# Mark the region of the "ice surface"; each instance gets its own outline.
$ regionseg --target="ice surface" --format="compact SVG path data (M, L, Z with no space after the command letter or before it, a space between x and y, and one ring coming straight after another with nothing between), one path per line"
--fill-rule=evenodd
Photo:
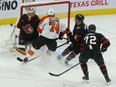
M115 14L113 15L109 15L93 16L89 16L85 17L85 23L88 24L93 23L91 24L96 24L97 28L97 31L102 33L111 41L111 45L106 53L103 54L108 71L109 75L112 80L112 81L111 85L105 85L105 80L103 76L98 67L93 60L89 60L88 63L89 71L90 75L90 79L89 82L91 83L84 83L82 79L83 74L81 70L79 65L66 73L58 77L54 77L49 75L48 73L50 72L55 73L60 73L69 68L75 64L78 63L78 56L74 59L71 61L70 61L68 66L64 64L65 57L63 60L59 61L56 58L56 56L62 52L68 45L63 46L57 49L55 53L51 56L44 55L26 64L21 63L15 58L19 55L17 54L12 54L7 51L9 50L5 48L0 46L0 87L115 87L116 85L116 72L115 68L116 64L115 52L116 46L116 22L116 16ZM13 27L12 27L8 25L6 26L0 26L0 44L6 40L7 40L10 35L12 32ZM71 20L71 29L73 29L74 23L73 17ZM66 41L58 41L58 44L61 44L65 42ZM38 52L38 56L40 53L41 52Z

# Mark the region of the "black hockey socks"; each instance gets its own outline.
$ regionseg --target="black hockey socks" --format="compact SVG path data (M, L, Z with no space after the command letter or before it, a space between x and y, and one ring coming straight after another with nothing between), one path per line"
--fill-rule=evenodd
M88 69L86 62L80 64L81 66L81 68L84 74L84 77L81 78L84 80L89 80L89 76Z
M63 56L65 56L71 52L69 51L67 47L62 53Z
M105 78L106 82L110 82L111 80L109 78L106 66L103 62L100 66L99 64L99 67L102 73Z
M68 65L68 62L77 56L76 55L74 52L71 52L67 58L66 57L65 64Z
M74 52L75 51L71 52L67 58L68 62L69 61L77 56L76 55Z
M84 74L88 71L88 68L86 62L84 62L80 64L81 66L81 68Z

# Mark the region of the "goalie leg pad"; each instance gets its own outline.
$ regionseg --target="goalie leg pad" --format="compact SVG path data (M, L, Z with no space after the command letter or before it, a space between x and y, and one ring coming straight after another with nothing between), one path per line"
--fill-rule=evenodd
M32 51L31 48L28 52L29 55L32 56L34 55L34 51Z
M24 55L26 55L26 52L24 48L19 48L15 47L16 51L21 54Z

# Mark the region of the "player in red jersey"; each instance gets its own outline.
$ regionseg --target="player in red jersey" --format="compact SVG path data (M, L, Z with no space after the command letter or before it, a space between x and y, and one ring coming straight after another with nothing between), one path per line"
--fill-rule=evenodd
M81 49L81 53L79 57L79 60L81 64L80 63L81 67L81 68L84 74L84 78L83 76L82 79L87 80L89 80L89 74L88 69L87 62L90 58L94 60L96 62L100 69L103 75L104 76L107 83L111 82L111 80L108 75L107 69L105 64L104 61L102 54L104 52L108 50L106 49L110 46L110 42L103 34L99 33L96 32L96 26L94 24L90 24L87 30L88 32L89 33L85 35L82 40Z

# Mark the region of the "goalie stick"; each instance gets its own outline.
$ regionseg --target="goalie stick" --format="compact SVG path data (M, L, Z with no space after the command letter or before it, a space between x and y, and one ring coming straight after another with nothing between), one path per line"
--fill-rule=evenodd
M55 74L50 72L48 73L52 76L60 76L65 73L72 69L73 68L80 64L81 63L78 63L68 69L58 74Z

